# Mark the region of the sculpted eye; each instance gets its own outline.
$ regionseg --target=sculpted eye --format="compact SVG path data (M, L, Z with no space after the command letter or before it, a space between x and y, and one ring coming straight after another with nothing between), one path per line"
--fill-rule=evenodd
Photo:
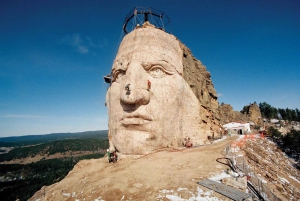
M148 71L151 76L155 78L161 78L165 76L166 76L166 72L165 71L162 67L158 66L155 66L151 67Z
M124 77L126 72L122 70L119 70L115 72L114 76L114 80L117 82L121 82L122 81Z

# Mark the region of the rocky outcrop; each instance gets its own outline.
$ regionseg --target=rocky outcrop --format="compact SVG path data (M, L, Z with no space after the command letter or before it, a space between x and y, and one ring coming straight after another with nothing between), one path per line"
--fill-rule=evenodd
M249 117L247 115L240 113L242 112L234 111L231 105L229 104L221 104L218 109L220 116L220 120L222 124L226 124L232 122L249 122Z
M263 124L263 122L261 112L259 106L255 103L245 106L244 107L242 111L241 112L247 116L251 122L252 122L256 125L262 126Z
M211 79L211 75L209 71L207 71L205 66L198 60L193 56L189 48L188 48L183 44L181 42L181 46L183 53L183 77L187 82L203 107L208 108L215 112L215 111L218 107L217 94Z
M251 122L255 125L261 126L263 123L260 110L257 104L255 103L245 106L241 112L237 111L234 111L231 105L229 104L221 104L218 109L220 116L220 121L222 124L226 124L232 122Z

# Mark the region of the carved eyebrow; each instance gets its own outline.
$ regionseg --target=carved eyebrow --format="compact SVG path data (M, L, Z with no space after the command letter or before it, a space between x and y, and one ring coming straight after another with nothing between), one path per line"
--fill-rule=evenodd
M113 76L117 71L121 70L126 71L128 66L128 63L126 62L122 62L118 60L115 60L113 64L112 71Z
M121 69L117 69L113 71L112 74L112 82L114 82L117 78L118 73L124 72L125 74L125 71Z
M175 67L165 60L158 60L154 62L144 62L141 64L146 71L148 71L153 67L158 65L162 67L162 68L167 72L165 73L172 74L176 73L176 71Z

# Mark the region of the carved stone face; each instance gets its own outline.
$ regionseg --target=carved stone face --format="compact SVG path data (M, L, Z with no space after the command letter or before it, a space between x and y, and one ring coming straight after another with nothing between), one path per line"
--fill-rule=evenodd
M107 102L109 117L110 149L115 149L124 154L145 154L159 148L170 146L180 146L185 136L199 136L199 104L197 99L186 82L181 75L183 70L182 63L182 51L178 42L175 37L160 30L155 28L148 27L137 29L125 36L121 44L112 68L113 81L107 93Z

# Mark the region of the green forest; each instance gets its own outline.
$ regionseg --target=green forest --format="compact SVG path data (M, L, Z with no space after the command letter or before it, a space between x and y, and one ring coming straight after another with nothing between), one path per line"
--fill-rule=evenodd
M107 130L100 130L98 131L91 131L72 133L55 133L51 134L35 135L15 136L7 137L1 137L0 140L0 147L17 147L34 145L42 143L51 142L59 140L76 139L89 139L87 138L94 139L106 139L107 137Z
M94 154L67 157L43 160L34 163L24 164L0 164L0 196L2 201L14 201L18 199L21 201L26 200L33 196L36 191L40 190L43 186L52 184L58 182L63 179L74 166L79 161L84 159L99 158L103 157L108 145L107 132L105 137L102 133L98 133L98 138L96 134L91 138L86 138L87 136L83 135L82 137L78 136L74 139L66 138L63 137L56 140L50 140L46 139L44 144L41 139L35 140L34 143L39 142L39 144L23 147L19 145L25 142L14 142L15 148L8 153L4 154L0 154L0 161L7 161L15 159L20 159L28 157L33 157L36 155L51 155L56 153L60 153L64 154L66 152L90 151ZM7 144L12 142L3 142ZM25 144L33 144L28 142Z
M259 107L263 118L273 119L278 119L292 121L299 121L300 123L300 113L299 109L296 108L295 110L293 109L286 108L286 109L281 108L277 108L273 107L269 104L265 102L261 103L259 103Z
M6 154L1 154L0 157L0 162L5 161L9 161L15 159L19 159L29 157L33 157L37 155L52 155L58 153L64 153L68 151L98 151L98 149L104 149L104 147L108 147L108 143L107 140L85 139L70 139L66 140L60 140L52 142L24 147L19 147L15 148L8 153Z

